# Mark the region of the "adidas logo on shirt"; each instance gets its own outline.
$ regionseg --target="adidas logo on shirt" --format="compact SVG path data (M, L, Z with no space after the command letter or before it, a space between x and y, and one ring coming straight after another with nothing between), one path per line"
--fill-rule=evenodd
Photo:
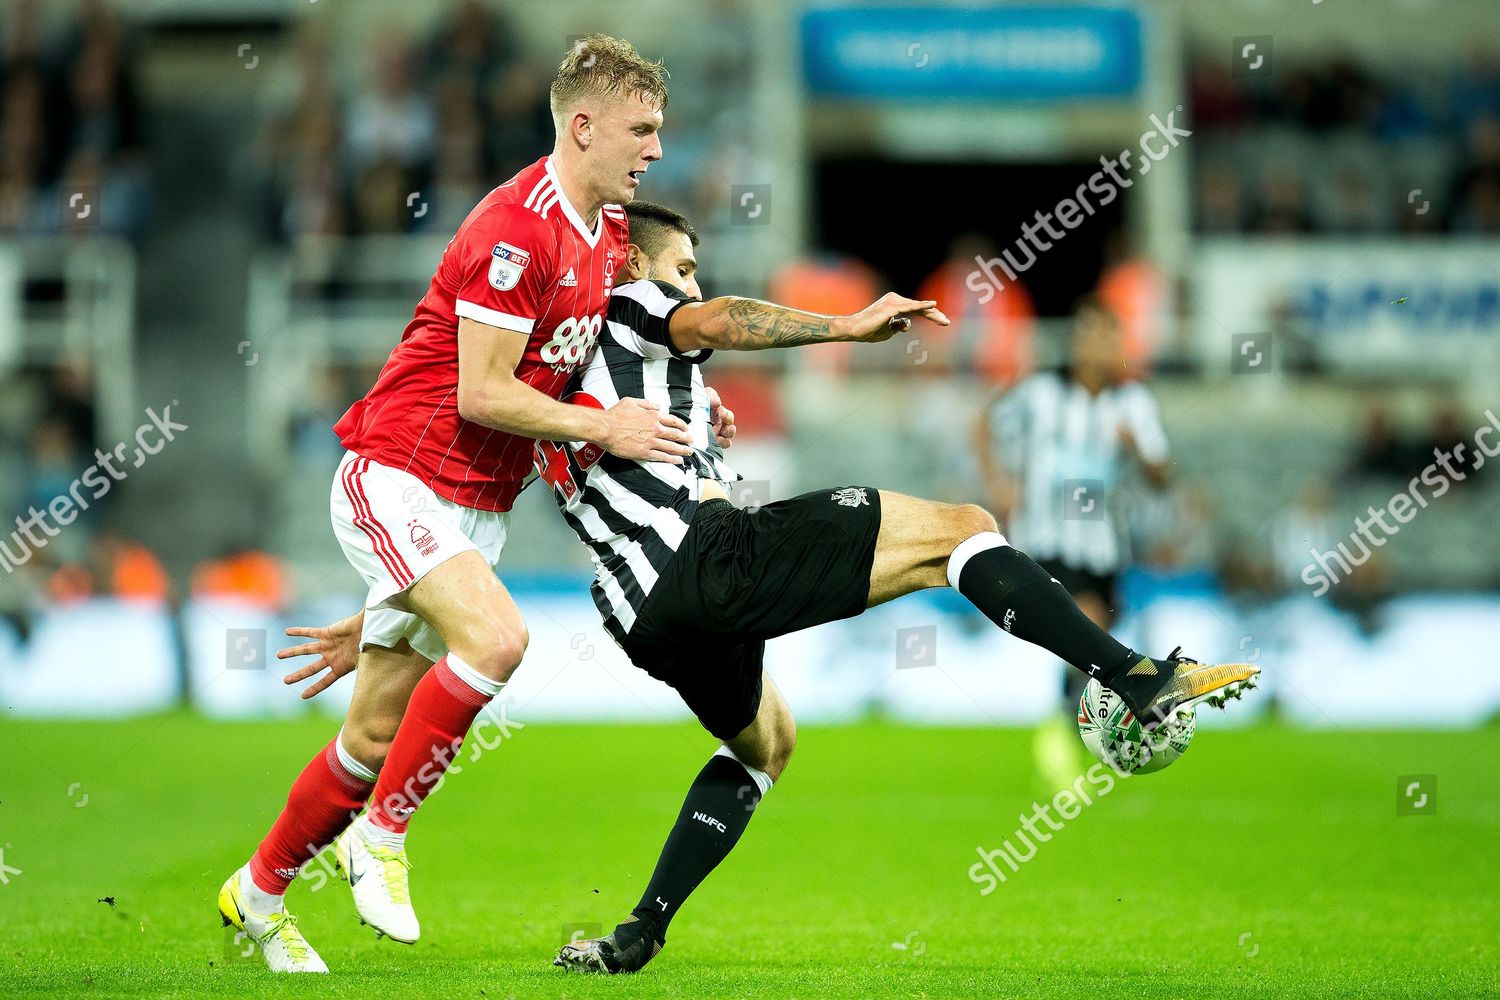
M563 287L574 287L578 284L574 269L570 267L566 274L560 280L559 284Z

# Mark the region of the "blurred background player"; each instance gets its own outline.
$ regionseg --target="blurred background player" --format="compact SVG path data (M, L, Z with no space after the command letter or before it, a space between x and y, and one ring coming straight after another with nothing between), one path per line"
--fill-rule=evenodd
M1006 533L1069 591L1090 620L1108 631L1118 615L1117 580L1129 556L1122 484L1135 469L1149 486L1160 490L1169 482L1167 438L1155 399L1143 383L1134 380L1122 348L1118 321L1097 298L1088 297L1075 307L1066 364L1058 370L1034 374L994 398L980 415L976 428L978 461L990 500ZM1086 677L1071 671L1064 673L1062 714L1037 731L1038 763L1045 781L1059 788L1071 782L1084 758L1072 724Z

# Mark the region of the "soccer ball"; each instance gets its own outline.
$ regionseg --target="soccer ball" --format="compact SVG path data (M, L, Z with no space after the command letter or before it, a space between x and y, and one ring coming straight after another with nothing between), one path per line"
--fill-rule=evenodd
M1148 733L1119 696L1095 680L1090 680L1079 702L1078 723L1082 741L1096 757L1122 775L1148 773L1162 770L1179 758L1187 749L1195 730L1195 714L1190 712L1158 727L1154 732Z

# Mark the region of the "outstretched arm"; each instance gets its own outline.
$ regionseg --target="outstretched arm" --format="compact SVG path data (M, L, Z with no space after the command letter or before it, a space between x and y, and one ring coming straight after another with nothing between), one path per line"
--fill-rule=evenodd
M916 314L946 327L950 322L932 300L913 300L889 292L860 312L843 316L829 316L797 310L754 299L726 295L703 302L688 302L671 314L670 334L675 347L684 352L702 349L746 351L844 341L878 343L910 328L910 317Z

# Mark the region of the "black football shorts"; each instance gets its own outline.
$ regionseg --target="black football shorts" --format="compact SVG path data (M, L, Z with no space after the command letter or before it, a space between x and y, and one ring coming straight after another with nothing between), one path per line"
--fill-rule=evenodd
M622 645L634 664L676 689L709 732L723 741L735 737L754 720L760 705L764 641L822 623L856 616L865 610L881 515L878 491L871 486L821 490L752 509L740 509L721 499L700 505L679 547L648 596Z

